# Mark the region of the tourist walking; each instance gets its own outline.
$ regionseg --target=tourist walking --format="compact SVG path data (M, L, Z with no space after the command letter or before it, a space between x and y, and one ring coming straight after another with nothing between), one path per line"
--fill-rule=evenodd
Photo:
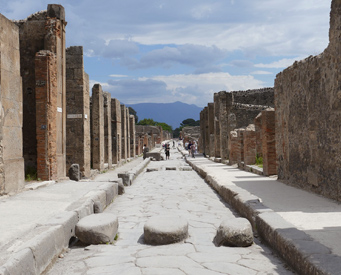
M166 160L169 159L170 155L170 144L166 144L165 149Z
M193 145L192 143L190 150L191 148L191 152L192 158L195 158L194 153L195 155L196 147L194 142Z

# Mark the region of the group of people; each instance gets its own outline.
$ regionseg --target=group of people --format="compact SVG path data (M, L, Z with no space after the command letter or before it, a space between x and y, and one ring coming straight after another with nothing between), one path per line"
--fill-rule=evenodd
M194 159L195 157L195 155L194 155L196 151L196 144L194 141L192 144L192 141L189 141L189 144L187 146L188 152L189 150L189 155L191 155Z

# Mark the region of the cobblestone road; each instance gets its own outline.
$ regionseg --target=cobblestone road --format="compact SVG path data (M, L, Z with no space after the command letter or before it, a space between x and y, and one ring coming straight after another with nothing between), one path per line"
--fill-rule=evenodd
M247 248L215 247L212 241L218 227L223 219L236 218L235 214L199 176L193 171L183 171L189 168L179 153L173 149L169 160L149 163L148 168L158 168L160 171L144 172L137 178L132 186L126 188L126 193L115 200L104 212L116 214L119 220L119 233L117 241L113 244L107 245L75 246L69 249L63 258L59 258L48 274L130 274L157 275L168 274L172 275L183 274L207 275L230 274L294 274L286 268L285 264L255 238L255 244ZM143 243L143 226L150 217L157 215L170 215L168 214L184 217L189 222L189 236L184 243L161 246L151 246ZM175 166L176 170L165 170Z

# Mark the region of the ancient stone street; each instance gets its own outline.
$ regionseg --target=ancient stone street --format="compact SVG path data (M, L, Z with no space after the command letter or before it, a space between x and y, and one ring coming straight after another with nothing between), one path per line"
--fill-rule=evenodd
M280 259L275 256L270 249L260 243L256 237L253 246L243 248L227 247L216 247L213 242L217 229L223 220L236 218L237 216L204 181L201 177L188 166L180 153L175 149L171 149L170 160L158 161L152 161L144 172L138 176L133 185L125 188L125 194L118 197L104 212L116 215L119 221L118 238L113 244L94 245L86 246L77 244L73 246L58 260L47 274L173 274L206 274L293 274ZM166 216L178 216L187 220L189 237L183 242L167 245L157 246L145 245L143 235L143 228L148 219L159 215ZM110 171L104 175L109 176Z

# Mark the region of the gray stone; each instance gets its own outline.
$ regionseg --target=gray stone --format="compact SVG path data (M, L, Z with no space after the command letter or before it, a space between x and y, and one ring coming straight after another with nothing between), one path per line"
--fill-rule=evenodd
M129 173L118 173L118 177L122 179L123 181L123 185L126 186L130 186L132 183L133 178L133 174Z
M95 201L94 204L94 213L96 214L101 213L103 212L103 208L101 202L99 201Z
M182 241L188 237L188 222L184 218L173 216L156 216L151 218L145 223L144 228L144 239L145 243L153 245L162 245L174 243Z
M253 235L252 228L250 223L247 219L243 218L235 218L237 219L224 220L219 227L216 235L214 239L215 246L222 246L220 245L235 247L247 247L253 245Z
M159 168L148 168L147 167L146 172L154 172L159 171Z
M96 214L90 215L80 220L76 226L76 235L83 243L90 244L103 244L108 243L113 241L118 231L118 217L112 214L102 213L100 214Z
M80 171L79 164L72 164L69 170L69 176L70 180L72 180L79 181L80 179Z
M121 195L125 193L125 188L122 180L118 182L118 194Z
M164 169L169 170L173 170L173 171L178 169L175 167L167 167Z

